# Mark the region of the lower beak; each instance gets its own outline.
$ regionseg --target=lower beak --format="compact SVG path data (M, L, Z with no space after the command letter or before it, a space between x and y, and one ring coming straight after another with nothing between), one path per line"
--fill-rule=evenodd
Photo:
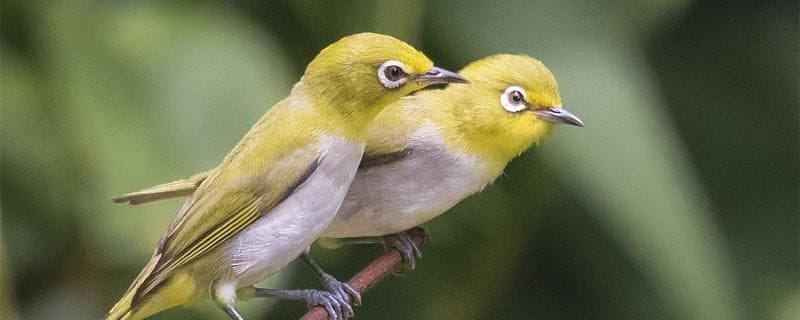
M469 81L464 78L456 73L445 69L434 66L426 73L415 78L414 81L421 82L429 84L444 83L469 83Z
M553 122L558 123L566 124L575 126L584 127L583 123L578 117L564 109L560 108L548 108L544 109L536 110L534 112L537 116L540 119Z

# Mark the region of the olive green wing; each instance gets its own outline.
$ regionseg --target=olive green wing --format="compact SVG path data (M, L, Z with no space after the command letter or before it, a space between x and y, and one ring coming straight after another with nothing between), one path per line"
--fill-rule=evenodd
M189 200L185 203L161 240L154 256L158 256L158 262L139 288L136 297L142 297L163 282L177 269L207 254L243 230L259 218L267 214L276 206L291 195L318 167L319 159L313 148L297 151L276 161L262 161L256 165L247 161L231 161L213 171L202 183Z
M117 203L127 203L133 206L175 198L191 196L202 182L212 174L215 169L206 171L201 172L186 178L173 181L150 187L134 192L125 194L111 199ZM412 148L406 148L395 151L383 152L374 151L365 155L360 163L359 168L367 168L401 160L411 154Z
M409 148L405 148L397 151L385 152L380 153L374 152L369 154L365 154L359 164L359 169L363 169L382 165L398 161L404 159L412 153L413 149Z
M127 203L131 205L137 205L164 200L168 199L191 196L204 180L213 173L215 169L199 173L187 178L177 180L143 189L135 192L129 193L113 198L112 201L118 203Z
M200 184L213 173L214 169L195 174L190 177L164 183L112 198L111 201L118 203L126 203L133 206L171 199L191 196ZM411 154L412 150L410 147L396 151L380 153L376 152L365 154L358 167L361 168L368 168L401 160Z

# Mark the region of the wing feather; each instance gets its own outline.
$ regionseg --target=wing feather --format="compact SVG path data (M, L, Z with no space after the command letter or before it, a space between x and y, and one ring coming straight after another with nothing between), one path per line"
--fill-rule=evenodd
M401 150L392 152L382 153L377 153L365 154L362 159L359 165L359 169L362 169L386 164L398 161L403 159L410 155L414 151L410 148L406 148Z
M320 160L314 146L301 149L270 162L271 165L252 166L242 162L230 161L216 169L206 177L179 212L160 243L156 252L161 256L155 268L143 282L135 297L141 297L156 288L176 270L209 253L246 228L255 221L268 213L277 205L284 200L315 171ZM250 175L246 172L261 173Z
M125 194L111 199L114 203L127 203L131 205L138 205L167 199L190 196L196 189L214 170L204 171L187 178L173 181L144 189L134 192Z

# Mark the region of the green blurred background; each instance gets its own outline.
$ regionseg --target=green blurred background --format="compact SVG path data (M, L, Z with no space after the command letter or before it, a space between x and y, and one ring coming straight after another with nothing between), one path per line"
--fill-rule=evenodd
M343 36L365 30L386 33L410 42L443 67L457 69L476 59L495 53L526 53L542 59L557 76L565 106L584 120L586 128L561 127L548 141L514 161L496 184L425 226L432 238L415 272L388 279L368 293L356 316L363 319L793 319L800 317L800 26L799 1L554 1L282 1L166 2L150 1L5 1L0 2L2 95L0 297L0 319L96 319L109 309L140 270L180 202L175 201L135 208L110 203L110 197L213 167L263 112L284 96L319 49ZM334 251L315 246L313 254L334 274L346 279L382 251L373 246L349 246ZM253 300L239 304L249 320L296 318L306 309L302 303ZM278 287L316 287L313 276L297 263L265 284ZM195 307L164 312L157 319L225 318L210 302Z

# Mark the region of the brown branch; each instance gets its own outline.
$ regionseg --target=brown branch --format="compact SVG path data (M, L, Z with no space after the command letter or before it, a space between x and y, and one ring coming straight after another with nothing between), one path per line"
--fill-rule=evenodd
M394 248L389 248L384 254L373 261L348 281L348 284L363 295L366 291L399 268L403 262L400 252ZM316 306L307 312L300 320L316 320L329 319L328 314L324 307ZM406 231L412 238L420 249L426 242L428 237L425 231L419 227Z

